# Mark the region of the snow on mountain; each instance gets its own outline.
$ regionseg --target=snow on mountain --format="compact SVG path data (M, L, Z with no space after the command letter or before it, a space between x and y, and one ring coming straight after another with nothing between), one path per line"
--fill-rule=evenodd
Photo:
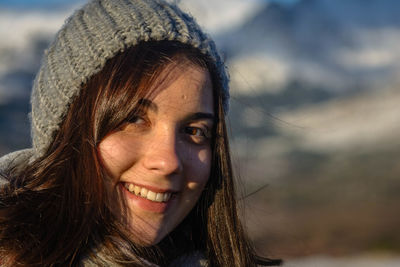
M171 2L178 2L181 8L194 16L199 24L212 34L217 34L228 30L232 30L242 24L257 12L259 9L267 4L267 0L245 0L247 1L239 0L201 0L203 1L194 0L170 1Z
M252 53L240 55L230 60L229 65L229 69L231 77L231 83L235 91L246 89L245 92L250 93L258 93L267 91L270 92L275 93L286 87L290 79L290 71L289 64L283 59L272 56L265 53Z
M261 79L266 84L258 90L280 91L275 88L269 88L270 84L275 84L276 62L280 62L280 69L285 69L288 80L297 80L319 86L337 93L350 92L356 88L375 88L387 83L396 82L400 66L400 49L397 45L400 41L400 18L395 11L400 9L400 2L395 0L371 1L351 0L353 1L303 0L293 5L287 6L272 4L266 6L241 26L216 38L222 45L233 65L241 64L240 69L255 69L252 63L247 64L241 60L244 55L252 55L260 60L258 65L266 65L261 69L255 70L252 76L254 80L247 79L251 89L259 86ZM234 91L248 93L248 87L233 83ZM270 71L266 70L267 66L271 67ZM286 83L282 83L282 90ZM241 78L232 77L236 80Z
M327 151L331 152L340 151L356 150L360 152L378 149L400 144L398 140L398 133L400 133L400 91L396 88L380 88L380 90L370 91L365 91L359 94L346 98L333 100L327 103L323 103L298 109L294 112L281 112L277 116L288 124L284 125L277 125L281 134L288 137L296 139L299 146L303 149L314 151Z

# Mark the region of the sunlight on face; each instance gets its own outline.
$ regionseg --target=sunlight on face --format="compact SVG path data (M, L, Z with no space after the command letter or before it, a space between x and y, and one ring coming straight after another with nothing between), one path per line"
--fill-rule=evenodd
M209 72L184 60L180 59L171 73L175 79L167 85L157 89L156 94L152 99L142 99L140 115L130 118L122 128L107 135L99 144L99 153L107 172L113 180L118 182L117 190L121 191L126 201L129 213L129 224L137 242L146 245L157 244L168 234L187 216L198 200L210 176L211 156L211 144L214 114L212 85Z

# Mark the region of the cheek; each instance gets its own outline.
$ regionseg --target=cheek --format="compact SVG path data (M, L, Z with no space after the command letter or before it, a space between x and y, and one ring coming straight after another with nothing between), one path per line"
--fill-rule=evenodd
M202 190L209 178L211 170L211 149L205 148L206 149L201 149L192 154L188 159L189 160L188 164L189 168L187 171L188 182L187 187L191 190Z
M211 149L202 149L204 150L200 150L198 154L198 157L201 163L205 165L210 165L211 161Z
M186 190L185 196L183 201L185 202L188 208L188 211L190 211L198 200L206 185L210 176L211 168L211 153L210 149L199 150L195 157L192 157L190 161L190 167L186 173Z
M124 137L117 133L115 133L106 137L100 142L99 147L99 155L103 165L110 176L114 179L120 180L119 179L122 173L132 165L135 160L135 151L138 149L132 149L138 147L130 141L128 142Z

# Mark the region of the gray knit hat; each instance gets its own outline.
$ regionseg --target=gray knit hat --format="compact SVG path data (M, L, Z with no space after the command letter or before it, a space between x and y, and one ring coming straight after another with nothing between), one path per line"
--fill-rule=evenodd
M118 53L143 41L158 41L165 40L176 41L193 46L212 59L218 71L223 87L223 94L224 111L228 111L229 90L228 85L228 79L224 64L217 52L213 41L205 34L201 30L192 17L184 13L176 6L161 0L93 0L74 13L57 34L55 39L45 53L40 70L36 76L31 97L32 110L31 117L31 131L33 148L12 153L0 159L0 170L13 161L14 166L25 161L31 161L43 155L50 144L54 134L59 128L63 118L66 114L69 106L74 99L79 94L83 84L91 77L103 68L107 60L113 57Z

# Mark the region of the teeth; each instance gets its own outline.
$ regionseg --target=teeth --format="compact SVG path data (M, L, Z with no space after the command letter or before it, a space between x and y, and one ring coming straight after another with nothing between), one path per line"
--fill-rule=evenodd
M146 198L147 198L147 195L149 190L145 188L142 188L140 192L141 197Z
M156 197L157 193L150 191L148 191L147 195L147 199L152 200L150 201L155 201L156 199Z
M129 186L128 190L131 192L135 191L134 190L134 185L133 184L129 184Z
M136 195L147 199L156 202L166 202L170 199L171 195L171 193L157 193L142 187L129 183L125 183L124 186L130 192Z
M135 195L139 195L139 194L141 190L141 188L135 185L134 187L134 191Z
M164 195L167 195L162 193L157 193L156 196L155 201L159 202L163 202L164 200Z
M166 193L162 195L164 195L163 198L164 203L165 202L169 200L171 196L171 193Z

